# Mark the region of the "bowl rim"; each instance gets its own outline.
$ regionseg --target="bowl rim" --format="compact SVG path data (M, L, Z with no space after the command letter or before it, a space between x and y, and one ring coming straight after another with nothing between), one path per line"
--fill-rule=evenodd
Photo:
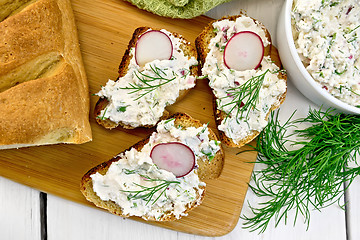
M324 97L327 101L331 102L335 105L338 106L339 110L343 109L356 114L360 114L360 108L353 106L338 99L322 88L310 74L306 69L301 60L299 55L298 55L292 33L292 29L291 18L292 7L294 0L286 0L285 4L285 17L284 15L285 21L285 35L289 43L289 47L290 53L295 62L296 66L304 77L306 81L310 84L317 93Z

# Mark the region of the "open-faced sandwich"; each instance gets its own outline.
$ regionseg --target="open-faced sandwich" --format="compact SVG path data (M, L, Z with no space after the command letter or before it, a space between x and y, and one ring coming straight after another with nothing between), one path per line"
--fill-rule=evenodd
M87 199L99 207L124 217L135 216L148 220L159 221L170 221L178 219L186 215L192 209L200 205L204 197L206 185L202 180L217 178L221 173L224 161L224 156L222 148L216 136L208 126L184 113L178 113L158 123L156 132L110 160L99 165L90 170L83 176L81 184L81 191Z
M0 1L0 149L4 149L60 143L73 143L78 144L90 141L92 137L89 119L89 113L90 103L87 80L81 56L75 23L70 0L40 0L36 1L22 0L15 1Z
M136 29L129 43L119 68L119 78L115 81L110 80L101 89L97 94L100 98L97 103L95 109L95 116L98 123L106 128L111 129L120 125L124 128L132 129L138 127L153 127L161 119L166 118L169 114L165 108L169 105L173 104L186 94L189 90L195 86L196 78L198 70L196 50L181 35L162 29L152 29L148 27L141 27Z
M219 130L222 143L232 147L240 147L254 139L266 125L270 111L276 109L284 101L286 93L286 74L281 68L281 64L275 62L272 58L271 53L276 50L272 48L271 38L269 33L261 23L243 14L235 16L227 17L211 22L196 39L196 45L201 63L202 67L202 75L207 77L214 96L214 107L215 119Z

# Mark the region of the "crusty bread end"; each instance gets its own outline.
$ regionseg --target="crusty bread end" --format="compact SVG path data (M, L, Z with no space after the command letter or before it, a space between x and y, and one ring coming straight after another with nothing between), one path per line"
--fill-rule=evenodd
M74 17L70 0L45 0L39 1L19 0L17 1L0 1L0 145L0 149L6 149L64 143L80 144L92 141L92 134L89 119L90 101L88 84L80 50Z

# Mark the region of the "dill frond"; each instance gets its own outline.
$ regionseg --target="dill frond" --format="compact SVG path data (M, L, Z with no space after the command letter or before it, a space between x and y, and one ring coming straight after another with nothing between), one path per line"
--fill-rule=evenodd
M245 220L244 227L256 231L264 232L269 224L271 219L275 219L275 225L279 224L281 220L288 221L288 211L295 210L294 225L299 214L303 216L308 227L310 222L310 211L314 209L319 210L339 201L344 193L344 182L351 183L360 173L360 166L354 167L349 167L349 162L356 162L356 155L360 153L360 116L336 113L331 109L325 111L310 109L307 117L292 121L293 114L283 125L278 122L278 111L271 113L267 127L261 132L257 140L257 144L254 150L259 152L257 163L263 164L265 168L253 173L254 184L248 187L259 197L263 197L270 200L264 202L258 207L250 207L253 216L241 216ZM304 123L312 125L305 129L295 129L292 134L288 134L289 127ZM290 140L294 136L301 141Z

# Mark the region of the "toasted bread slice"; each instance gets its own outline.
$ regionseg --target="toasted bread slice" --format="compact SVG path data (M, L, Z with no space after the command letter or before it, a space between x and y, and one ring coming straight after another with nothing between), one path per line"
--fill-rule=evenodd
M208 75L203 72L205 64L207 64L206 59L210 53L211 49L215 47L212 41L223 29L215 29L213 24L225 20L225 21L234 22L239 18L247 18L248 23L246 24L251 25L249 22L253 22L260 29L259 31L263 33L263 38L266 40L264 46L264 58L260 67L261 69L265 59L269 62L274 62L278 68L276 75L279 82L283 88L281 92L275 98L271 106L269 106L263 118L266 122L271 111L279 107L281 103L285 100L286 92L286 83L287 77L285 72L278 57L274 59L273 54L278 52L271 43L271 38L269 33L265 26L256 20L249 17L242 13L239 15L226 17L220 18L222 19L212 21L200 34L196 39L195 43L198 53L199 60L202 67L202 75ZM219 129L219 133L221 142L230 147L240 147L250 142L259 134L262 129L249 129L246 135L236 139L236 141L230 134L226 134L224 130ZM214 88L212 87L214 95L214 99L213 104L215 120L218 127L226 121L230 113L224 111L223 109L219 108L219 98L215 96ZM219 65L224 64L223 55L221 53L221 60L215 63ZM235 30L235 32L244 31L248 29L242 29L240 30ZM210 80L212 76L208 76L210 86ZM225 31L229 31L225 27ZM227 39L231 38L227 35ZM222 69L220 73L221 75ZM235 83L231 83L230 85Z
M137 121L131 123L127 122L119 121L116 122L111 120L111 118L103 118L105 109L109 106L109 101L106 97L102 96L96 104L94 112L95 117L97 122L104 127L108 129L116 128L119 124L122 128L131 129L138 127L145 127L149 128L155 126L158 121L165 119L169 116L169 112L164 108L163 113L157 120L150 124L142 124L135 122ZM116 81L124 81L122 78L128 73L131 62L134 57L135 51L135 47L138 40L142 34L150 30L161 30L157 29L148 27L140 27L135 30L126 50L123 56L121 63L119 67L119 76ZM180 42L180 48L183 52L184 56L190 59L192 57L197 58L197 54L195 48L185 39L180 35L176 33L167 32ZM198 68L197 64L190 66L189 76L193 76L195 81L198 74ZM188 89L183 89L178 92L178 96L175 101L181 100L191 88L186 88ZM176 87L172 89L166 91L176 91Z
M119 215L124 217L128 217L133 214L128 214L124 213L124 209L112 200L102 200L95 191L94 188L92 176L96 174L105 175L112 164L116 164L127 154L125 153L135 149L141 151L152 146L147 146L152 143L151 142L154 136L160 136L158 132L142 140L112 159L97 166L88 171L83 177L81 183L81 191L88 201L92 202L97 206L105 209L114 214ZM221 145L218 145L219 148L211 161L207 158L197 158L197 167L191 171L188 175L197 178L197 176L200 180L209 179L214 179L220 176L224 162L224 153ZM173 221L187 214L191 210L200 204L204 198L205 190L205 184L199 184L199 186L196 190L196 196L194 199L187 203L182 213L176 215L169 209L157 217L149 215L138 216L146 220L159 221ZM194 119L188 115L183 113L176 113L167 120L162 122L174 121L174 126L183 130L189 129L191 127L200 128L202 129L205 125L201 124L200 121ZM216 135L212 132L210 128L207 128L209 132L208 136L210 140L217 141ZM177 179L190 179L185 176ZM170 205L174 204L172 201Z

